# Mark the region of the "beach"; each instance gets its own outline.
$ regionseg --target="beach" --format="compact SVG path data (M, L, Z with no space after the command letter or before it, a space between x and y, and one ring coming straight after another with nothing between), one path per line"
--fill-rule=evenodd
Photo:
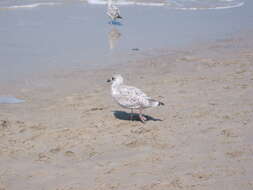
M253 49L249 49L247 43L240 39L222 41L189 51L177 52L173 55L167 54L149 59L130 63L127 67L121 66L98 70L93 72L81 71L66 74L60 73L44 80L51 81L50 85L19 89L19 97L26 100L24 104L1 105L1 112L0 116L1 124L1 176L1 189L106 189L218 189L252 189L253 184L252 157L253 151L252 132L253 101L252 97L253 89ZM142 88L149 95L165 103L165 106L144 111L148 120L145 125L139 121L136 114L133 121L129 121L129 111L119 107L110 97L110 85L105 82L112 74L119 72L124 76L126 83Z
M75 66L67 67L47 68L46 71L27 74L22 78L5 78L1 84L0 92L5 95L12 95L26 101L18 104L0 104L0 190L19 190L23 189L52 190L165 190L173 189L192 190L236 190L240 189L249 190L253 189L253 136L253 44L252 31L250 27L241 31L222 36L218 39L203 40L175 48L161 45L160 48L149 48L144 44L139 50L137 46L129 45L126 53L111 57L116 63L94 67ZM115 73L120 73L124 78L125 84L138 87L153 98L163 102L164 106L147 109L144 114L148 120L145 124L140 121L136 113L130 122L130 110L119 107L113 100L110 93L110 84L106 82ZM117 32L113 32L112 36L118 36ZM144 52L143 47L147 47Z

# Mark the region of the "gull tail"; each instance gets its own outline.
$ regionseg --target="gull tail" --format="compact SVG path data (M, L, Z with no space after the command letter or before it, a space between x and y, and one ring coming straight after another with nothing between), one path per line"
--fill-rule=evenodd
M165 104L163 102L159 102L158 106L164 106Z
M153 99L149 99L149 102L152 107L162 106L165 105L164 103Z

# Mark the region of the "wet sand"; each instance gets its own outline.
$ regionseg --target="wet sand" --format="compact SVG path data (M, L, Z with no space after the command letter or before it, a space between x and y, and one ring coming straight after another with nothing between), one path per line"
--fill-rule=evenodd
M19 98L26 99L24 104L0 105L0 190L38 189L79 190L87 189L92 190L136 190L194 189L209 190L236 190L240 189L249 190L253 189L253 170L252 166L253 154L252 126L253 122L253 49L250 45L250 35L244 38L239 38L226 39L178 51L160 50L159 55L140 60L134 61L111 68L89 70L63 71L40 76L26 83L23 87L18 85L11 88L1 86L1 91L8 90ZM133 121L129 121L129 113L115 104L110 96L110 88L106 81L114 73L121 73L125 78L125 83L142 88L147 94L165 103L166 106L145 110L148 120L146 124L141 123L136 114Z

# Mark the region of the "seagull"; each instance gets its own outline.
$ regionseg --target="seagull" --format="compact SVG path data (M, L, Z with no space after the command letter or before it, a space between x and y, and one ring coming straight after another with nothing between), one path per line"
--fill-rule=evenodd
M143 92L139 89L135 87L129 86L123 84L123 77L119 74L115 74L112 78L107 80L107 82L112 82L111 87L111 94L113 98L120 106L124 108L131 109L131 113L130 117L131 121L133 117L133 110L136 109L139 111L139 117L140 119L144 124L147 119L146 117L142 115L142 110L151 107L155 107L160 106L165 104L161 102L156 100L155 100L150 97L149 97Z
M107 14L110 18L112 22L115 21L117 20L115 19L122 19L121 15L120 14L119 8L112 4L112 0L108 0Z

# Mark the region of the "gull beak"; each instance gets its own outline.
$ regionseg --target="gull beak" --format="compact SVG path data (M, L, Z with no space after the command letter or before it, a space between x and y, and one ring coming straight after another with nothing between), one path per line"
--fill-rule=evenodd
M109 83L112 81L109 79L106 81Z

